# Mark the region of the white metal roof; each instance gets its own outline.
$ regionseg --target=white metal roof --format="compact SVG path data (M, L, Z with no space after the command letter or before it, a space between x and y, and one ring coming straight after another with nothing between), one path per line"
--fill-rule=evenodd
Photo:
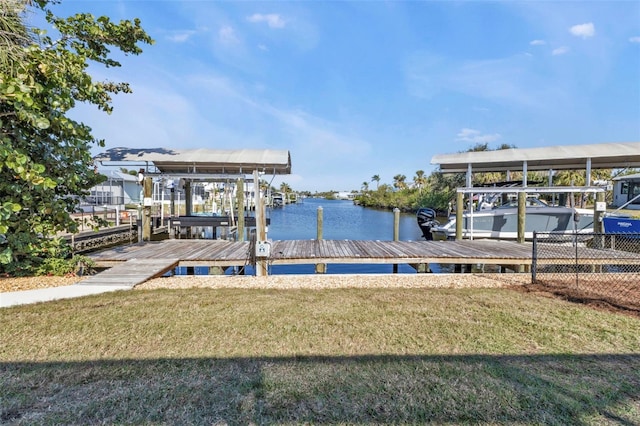
M623 176L619 176L613 179L613 180L617 181L624 180L640 180L640 173L636 173L636 174L625 175Z
M583 169L640 167L640 142L629 142L625 143L606 143L582 145L572 145L517 149L511 149L436 155L432 157L431 164L436 164L440 166L440 170L445 173L466 172L470 164L473 172L515 171L522 170L525 162L527 170L542 170ZM590 161L590 167L586 164Z
M234 175L249 174L256 170L272 175L291 174L291 158L288 150L274 150L242 149L234 150L212 149L183 149L153 148L133 149L120 147L110 149L98 155L93 159L107 165L116 165L122 163L135 163L143 167L150 164L156 167L160 173L179 175Z

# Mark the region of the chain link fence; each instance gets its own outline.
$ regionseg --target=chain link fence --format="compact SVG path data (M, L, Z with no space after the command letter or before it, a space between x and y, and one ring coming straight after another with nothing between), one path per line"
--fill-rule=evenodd
M633 233L615 234L580 233L573 234L559 233L535 233L533 243L532 274L532 283L544 286L556 293L560 293L572 300L595 302L600 301L619 308L640 312L640 234Z

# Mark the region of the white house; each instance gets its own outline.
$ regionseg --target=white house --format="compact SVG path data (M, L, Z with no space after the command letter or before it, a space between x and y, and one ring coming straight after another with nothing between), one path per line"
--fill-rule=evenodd
M613 194L613 207L621 207L626 203L634 199L634 197L639 197L626 206L625 208L629 209L640 210L640 173L617 177L613 179L614 183Z
M118 206L122 208L129 204L139 204L141 201L140 197L141 187L138 182L138 177L115 170L109 170L101 172L108 178L104 182L95 186L90 189L90 196L84 199L84 204L93 205L105 205L113 207Z

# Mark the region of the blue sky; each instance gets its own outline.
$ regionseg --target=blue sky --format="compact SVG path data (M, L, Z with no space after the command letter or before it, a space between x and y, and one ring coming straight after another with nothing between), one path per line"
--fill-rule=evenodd
M157 41L140 56L123 57L121 69L92 68L95 78L128 81L135 93L115 97L113 114L109 116L93 108L79 107L73 115L93 128L96 137L106 139L107 148L122 146L134 148L150 147L240 149L285 149L291 152L293 174L273 180L277 187L282 180L296 190L357 190L374 175L379 175L382 183L392 183L394 175L404 174L410 182L418 169L432 173L431 156L467 150L477 143L510 144L520 148L557 145L640 141L640 1L485 2L413 1L149 1L63 1L52 9L61 16L83 11L119 19L140 18L146 31Z

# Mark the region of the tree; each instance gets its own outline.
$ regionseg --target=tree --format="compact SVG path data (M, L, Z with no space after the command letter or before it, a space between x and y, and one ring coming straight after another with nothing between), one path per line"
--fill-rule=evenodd
M414 178L414 182L418 188L420 193L421 191L422 193L422 189L427 182L427 178L424 171L422 170L417 170Z
M292 192L292 189L288 183L282 182L280 186L280 191L286 194Z
M110 48L114 47L126 54L141 54L140 43L154 43L141 27L138 19L114 23L107 17L96 18L89 14L82 13L66 18L56 17L49 8L49 0L30 2L15 0L0 0L2 8L0 15L0 51L8 52L0 62L0 197L0 271L15 274L32 272L46 257L61 257L67 254L61 240L53 237L60 231L77 231L77 224L71 217L78 198L88 194L88 189L100 181L101 176L95 173L90 151L92 145L104 146L104 141L95 140L88 125L73 120L66 115L79 102L91 104L108 113L112 110L111 103L113 94L130 92L129 84L105 81L94 81L87 69L91 62L117 68L121 64L110 57ZM22 19L30 7L45 14L47 21L60 36L55 40L43 31L25 26Z
M397 189L402 189L406 188L406 181L405 183L406 177L407 176L400 174L393 176L394 182L393 186Z
M368 192L368 182L366 181L365 180L362 184L362 190L366 192L367 190Z
M376 182L376 189L379 189L379 183L381 179L379 175L375 174L371 179L372 182Z

